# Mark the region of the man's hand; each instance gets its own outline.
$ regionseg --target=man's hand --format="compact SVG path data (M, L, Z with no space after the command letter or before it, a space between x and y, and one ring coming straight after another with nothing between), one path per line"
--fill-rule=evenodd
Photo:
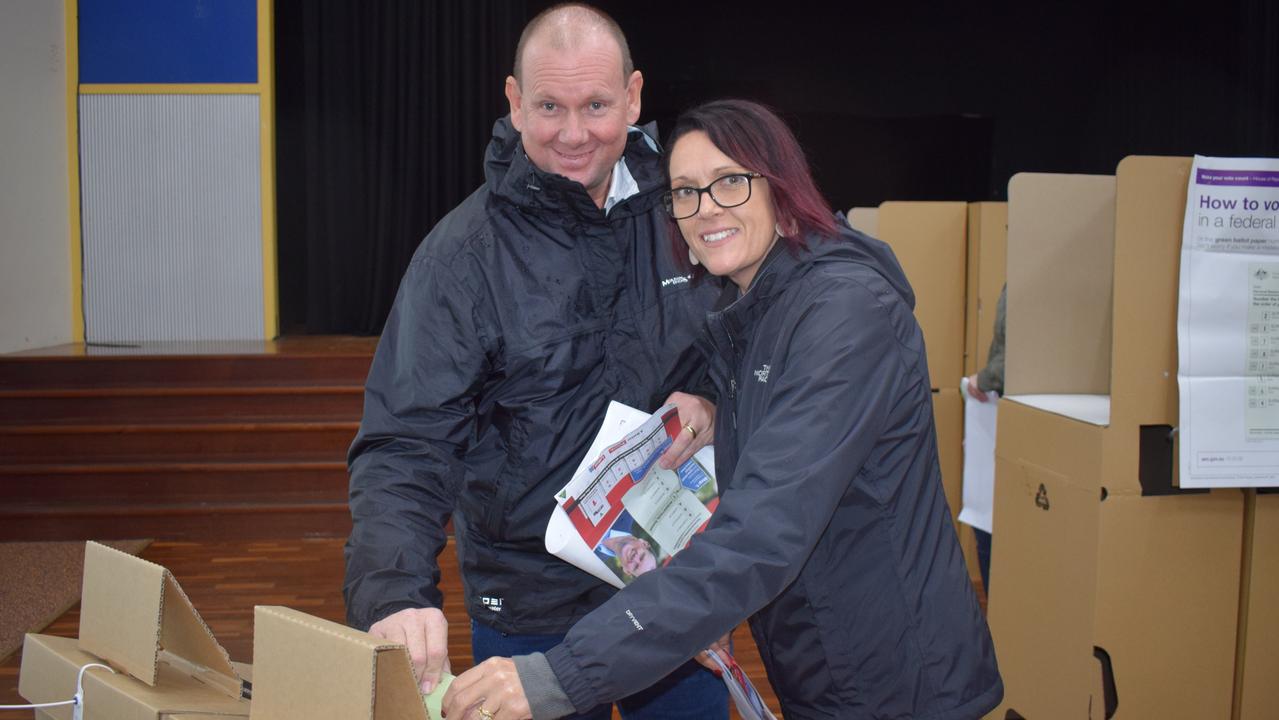
M664 404L676 404L678 411L682 429L665 453L659 459L659 465L666 469L674 469L690 458L693 454L713 441L716 408L714 404L702 397L681 392L674 392L666 400Z
M447 621L442 611L435 608L401 610L379 621L369 628L370 634L390 641L403 643L407 648L423 694L429 693L440 681L442 672L450 672L447 641Z
M700 652L694 658L698 663L712 672L718 677L722 674L721 667L708 656L712 653L717 654L727 662L727 658L731 655L731 651L732 645L731 640L732 632L731 630L723 636L704 651Z
M495 718L499 720L531 720L531 710L513 661L508 658L493 657L457 676L443 697L443 716L449 720L470 720L474 718Z
M968 378L967 390L970 397L981 402L987 402L989 398L988 394L978 388L977 381L978 375L974 374Z

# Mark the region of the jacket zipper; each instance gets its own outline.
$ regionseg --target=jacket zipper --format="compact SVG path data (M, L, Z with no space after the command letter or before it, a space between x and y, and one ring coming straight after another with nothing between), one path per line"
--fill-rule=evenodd
M738 361L737 350L732 338L732 333L725 327L725 335L728 341L732 356L733 362L730 366L730 371L729 378L730 382L729 389L729 395L731 406L731 417L734 432L738 430L737 417L737 385L735 375L731 374Z

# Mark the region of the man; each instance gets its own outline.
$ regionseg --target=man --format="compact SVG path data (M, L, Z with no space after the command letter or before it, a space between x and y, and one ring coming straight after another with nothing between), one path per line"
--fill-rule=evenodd
M567 483L596 431L610 398L653 411L674 390L691 386L698 363L690 346L715 293L709 286L692 286L672 257L660 201L664 185L655 143L637 127L643 76L632 68L625 39L611 18L586 5L570 4L549 9L530 21L519 41L513 75L505 80L511 116L496 123L485 161L486 183L436 226L418 249L405 275L368 376L363 423L350 452L352 534L346 546L348 623L407 646L426 693L449 667L436 557L446 544L445 524L453 519L476 660L548 649L579 619L614 593L608 586L545 552L542 538L557 490ZM622 708L627 717L727 717L723 684L691 663ZM670 467L710 441L714 407L701 398L674 392L685 429L661 461ZM608 707L583 717L609 717Z

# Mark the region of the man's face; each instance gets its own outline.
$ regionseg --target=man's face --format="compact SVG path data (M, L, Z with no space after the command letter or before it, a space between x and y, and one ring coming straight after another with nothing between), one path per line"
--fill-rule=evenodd
M656 568L656 558L648 542L640 538L630 537L622 546L617 553L622 569L628 574L635 577L652 570Z
M512 123L521 134L524 149L532 162L543 171L562 175L583 185L597 206L603 206L608 191L612 169L624 151L628 126L637 121L640 113L641 74L637 71L624 79L619 47L612 38L603 34L592 34L575 49L556 49L543 40L532 40L525 49L522 84L508 76L506 83L506 95L510 104Z

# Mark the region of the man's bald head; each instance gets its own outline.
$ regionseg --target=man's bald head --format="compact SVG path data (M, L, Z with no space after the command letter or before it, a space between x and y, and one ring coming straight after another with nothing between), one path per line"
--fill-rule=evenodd
M620 27L609 15L598 9L583 3L571 2L554 5L536 15L525 27L517 44L513 72L517 83L523 84L523 63L528 44L535 42L544 43L549 47L559 50L577 48L584 39L598 33L611 37L618 46L622 62L623 82L630 78L634 68L626 39Z

